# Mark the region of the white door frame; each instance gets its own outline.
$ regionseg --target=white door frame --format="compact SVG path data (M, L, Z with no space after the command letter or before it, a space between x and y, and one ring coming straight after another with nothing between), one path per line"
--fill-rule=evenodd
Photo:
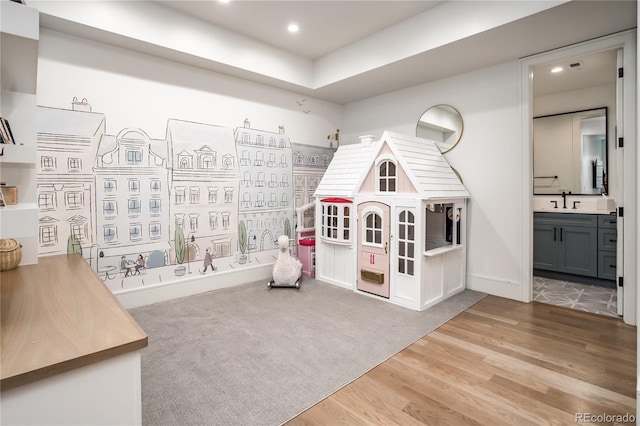
M624 215L622 219L618 218L616 222L617 237L616 252L616 281L619 285L620 276L624 277L624 242L625 238L624 229ZM624 101L625 97L624 88L624 78L616 78L616 134L614 140L616 144L618 135L617 129L624 131ZM617 193L624 193L625 149L616 149L617 179ZM623 316L624 312L624 306L625 288L618 285L617 298L617 307L616 305L617 314ZM624 54L623 49L616 49L616 69L624 68Z
M637 296L636 287L638 279L636 266L638 247L636 234L637 198L637 186L636 165L640 163L637 158L636 139L636 30L631 30L526 58L521 61L521 112L523 150L522 150L522 225L522 268L521 275L522 289L521 300L529 303L532 299L532 241L533 215L532 211L533 195L533 175L532 98L531 94L532 88L531 72L534 67L557 60L615 48L622 48L624 53L624 82L625 90L623 118L624 125L622 131L618 130L618 136L624 136L625 141L624 172L622 187L622 193L617 194L617 206L624 206L624 223L625 235L623 251L624 261L623 267L624 285L624 322L631 325L636 325L636 316Z

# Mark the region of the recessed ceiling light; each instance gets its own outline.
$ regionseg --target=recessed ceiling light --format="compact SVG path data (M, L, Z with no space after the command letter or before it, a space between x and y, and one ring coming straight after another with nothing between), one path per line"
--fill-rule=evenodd
M292 23L288 25L288 31L290 32L294 32L294 33L299 31L299 28L297 24L296 23Z
M557 66L559 67L554 67L551 71L551 73L558 73L563 71L563 67Z
M231 1L229 0L217 0L221 3L228 3Z

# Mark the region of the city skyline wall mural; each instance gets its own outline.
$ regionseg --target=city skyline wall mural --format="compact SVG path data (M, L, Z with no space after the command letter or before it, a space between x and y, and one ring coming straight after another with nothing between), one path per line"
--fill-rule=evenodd
M37 196L39 211L39 255L80 253L113 292L187 278L196 274L211 274L238 269L257 263L271 263L277 255L277 239L281 234L295 239L296 219L295 208L308 203L335 150L331 148L292 143L282 125L275 125L273 131L252 128L248 118L235 128L168 117L164 138L151 137L143 129L132 127L121 129L115 134L105 133L107 116L93 111L87 100L74 98L70 109L39 106L37 114L38 151Z

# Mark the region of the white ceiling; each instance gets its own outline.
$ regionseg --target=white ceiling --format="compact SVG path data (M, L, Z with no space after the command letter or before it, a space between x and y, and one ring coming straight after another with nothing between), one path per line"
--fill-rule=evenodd
M516 59L635 27L635 1L572 1L555 8L480 35L471 40L461 40L437 51L426 52L408 60L389 63L386 67L348 79L344 82L318 89L316 95L341 103L352 101L478 68ZM314 60L342 48L424 12L445 2L432 0L390 1L379 0L369 1L324 1L308 0L286 1L244 1L232 0L228 3L209 1L158 0L165 6L308 59ZM536 70L535 96L609 83L615 80L615 74L604 70L615 66L615 53L608 52L586 58L573 58L564 62L565 72L553 75L548 72L553 64ZM294 34L287 32L287 25L292 22L298 23L300 31ZM584 66L573 70L567 64L580 60Z
M324 0L272 1L262 0L256 1L232 0L226 4L215 0L208 1L196 0L158 0L159 3L183 13L202 19L224 28L309 59L316 59L425 11L445 1L430 0L390 1L378 0L354 0L346 1ZM286 30L289 23L297 23L301 29L293 35Z
M41 26L89 38L307 95L339 104L345 104L390 92L503 63L636 27L636 1L620 0L547 0L492 1L488 0L407 1L311 0L269 1L232 0L226 5L214 0L183 0L80 2L27 0L41 10ZM190 26L199 43L181 44L182 39L173 37L178 25ZM568 90L583 79L569 78L554 88ZM293 20L301 27L298 33L290 35L285 26ZM586 76L592 68L591 61L585 61L583 69L572 74ZM113 19L109 13L120 13L119 19ZM268 73L274 66L283 72Z
M533 97L574 90L586 87L592 87L615 83L617 76L617 54L615 48L591 54L570 58L536 67L533 72ZM562 72L552 74L551 70L556 67L562 67Z

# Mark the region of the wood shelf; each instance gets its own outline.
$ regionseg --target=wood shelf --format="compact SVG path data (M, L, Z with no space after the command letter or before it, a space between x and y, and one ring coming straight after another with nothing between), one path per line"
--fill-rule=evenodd
M37 76L39 37L39 10L16 2L1 0L0 5L0 116L8 121L16 144L0 144L0 180L18 188L20 205L0 207L0 237L5 238L14 238L23 244L21 266L38 262L38 208L36 203L37 197L37 131L36 127L37 95Z
M9 1L1 1L0 6L0 50L2 54L2 60L0 64L0 82L3 90L35 94L36 89L39 30L39 10Z
M31 225L38 222L38 206L34 203L20 203L16 205L8 205L4 207L0 207L0 223L3 223L0 227L0 238L13 238L20 239L20 237L30 237L37 236L38 228ZM5 224L12 224L10 227Z
M0 144L0 152L2 152L2 156L0 156L0 163L5 164L24 164L33 165L37 158L37 150L35 146L18 145L8 144Z

